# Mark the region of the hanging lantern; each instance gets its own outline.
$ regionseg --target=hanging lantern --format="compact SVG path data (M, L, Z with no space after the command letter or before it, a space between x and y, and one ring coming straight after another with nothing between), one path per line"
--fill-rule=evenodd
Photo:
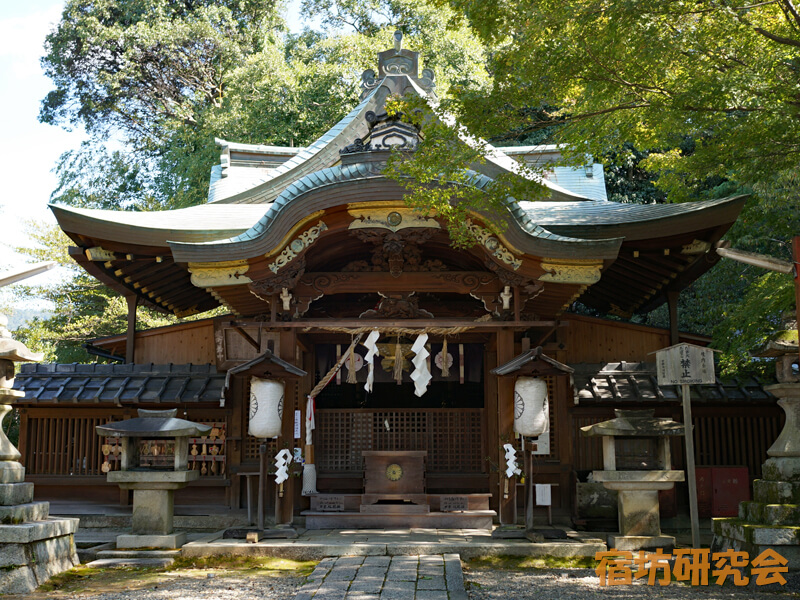
M283 411L284 391L284 386L283 382L252 377L251 381L249 423L248 433L254 437L263 438L272 438L280 435Z
M528 437L537 437L549 430L549 412L546 382L540 378L526 377L518 377L515 386L515 407L514 430L521 435Z

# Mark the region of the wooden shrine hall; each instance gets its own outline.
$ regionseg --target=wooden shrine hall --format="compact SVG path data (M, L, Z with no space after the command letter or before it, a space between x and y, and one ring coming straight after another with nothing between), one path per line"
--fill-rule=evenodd
M60 226L75 244L69 253L86 271L127 298L129 310L128 334L95 341L93 351L113 364L24 366L18 376L22 461L38 493L97 500L120 498L119 490L105 481L105 472L119 467L115 441L94 435L94 425L134 416L137 408L178 408L180 417L212 425L209 436L191 440L190 463L202 476L175 495L177 503L215 503L237 509L246 505L247 473L258 471L259 447L265 443L271 466L278 450L289 449L294 456L285 482L263 481L280 523L302 518L319 526L368 526L391 515L394 523L446 523L453 527L515 522L523 504L523 485L553 483L553 510L564 517L573 514L576 475L601 461L599 447L576 434L581 426L609 418L615 406L653 406L664 415L680 416L675 392L646 386L624 367L635 363L646 372L649 353L679 340L678 332L571 314L575 302L622 318L668 303L674 310L679 291L717 263L716 249L742 209L745 197L662 205L618 204L607 200L601 164L575 169L550 165L542 182L549 197L536 203L508 197L505 232L494 235L479 214L468 224L476 243L469 249L454 249L442 220L414 212L404 204L404 188L381 172L393 147L412 152L419 139L415 126L387 116L383 103L391 95L416 94L435 104L435 75L399 43L378 55L377 69L363 73L361 103L319 139L303 149L219 142L222 160L212 171L207 204L163 212L106 211L51 205ZM752 479L781 424L773 398L740 381L732 394L703 397L694 414L714 428L722 418L753 441L746 457L724 443L710 446L699 463L750 465ZM541 354L570 369L544 374L549 402L546 431L536 439L515 437L515 376L492 373L525 352L541 347ZM497 147L485 163L473 166L471 184L481 189L521 161L546 166L559 157L558 147ZM251 436L253 382L260 376L282 382L282 415L274 439ZM143 306L183 318L221 308L228 314L146 331L136 331L136 309ZM504 444L516 445L519 457L534 449L524 483L520 473L507 477ZM314 429L308 432L307 397L327 375L331 380L315 395ZM303 495L303 461L316 467L316 490ZM754 404L763 421L752 420ZM163 452L151 445L141 452Z

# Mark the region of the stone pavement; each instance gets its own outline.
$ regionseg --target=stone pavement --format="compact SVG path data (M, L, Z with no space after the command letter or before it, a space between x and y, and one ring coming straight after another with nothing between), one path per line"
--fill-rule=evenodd
M325 558L320 562L296 595L295 600L467 600L464 584L460 558L458 554L428 554L430 555L392 556L349 556Z

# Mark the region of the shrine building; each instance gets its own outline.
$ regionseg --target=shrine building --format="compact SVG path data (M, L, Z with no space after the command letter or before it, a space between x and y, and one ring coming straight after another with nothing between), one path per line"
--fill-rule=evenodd
M266 445L270 468L279 449L289 448L296 457L285 483L262 482L277 520L323 527L375 527L377 522L428 527L482 527L518 521L525 506L526 484L550 484L553 515L580 523L579 495L586 473L603 465L599 439L579 436L579 428L611 418L614 408L654 408L657 415L681 419L678 389L656 384L652 352L682 340L707 345L708 339L678 332L675 317L679 292L716 264L718 246L744 206L744 196L657 206L608 202L602 166L592 162L578 169L550 165L561 156L557 147L497 147L484 163L473 165L469 184L481 189L522 162L545 167L546 198L532 202L508 197L503 233L496 234L478 213L467 224L476 242L468 249L454 249L443 220L415 212L404 203L405 188L382 172L393 148L413 153L419 134L414 125L387 116L384 103L389 96L415 94L436 103L434 73L419 66L419 54L397 46L378 55L377 71L364 72L360 104L308 147L273 147L219 140L221 163L212 169L207 204L159 212L108 211L51 205L60 226L74 243L69 253L87 272L128 299L128 334L97 340L88 349L112 364L26 364L18 375L21 461L40 496L127 503L127 493L106 482L106 472L120 468L116 441L95 435L95 426L135 416L138 408L177 408L180 417L212 426L209 436L190 440L190 465L202 475L175 495L177 504L207 504L239 509L246 505L247 478L258 472L261 446ZM758 477L769 446L781 430L781 412L756 381L718 382L694 388L695 445L698 466L746 466L749 480ZM538 414L544 431L533 437L515 434L515 383L520 375L542 380L548 401ZM260 397L255 387L265 380L281 382L282 413L273 438L251 435ZM137 306L183 317L219 309L216 316L145 331L136 329ZM673 327L660 329L627 323L626 318L649 311L667 302ZM686 489L680 487L661 502L666 516L679 512ZM154 443L139 450L154 466L170 449ZM620 320L594 318L569 312L575 302ZM507 444L515 448L522 473L507 474ZM304 489L302 460L316 468L315 489ZM316 397L311 432L307 403L313 390ZM677 468L682 464L680 441L671 452Z

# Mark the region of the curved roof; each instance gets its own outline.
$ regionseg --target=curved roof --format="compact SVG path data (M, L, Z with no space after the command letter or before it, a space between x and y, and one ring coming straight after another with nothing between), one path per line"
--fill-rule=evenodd
M365 183L379 183L387 197L401 198L404 191L396 182L385 177L376 162L358 162L353 164L339 165L308 174L292 183L271 203L263 216L248 230L232 238L202 243L170 242L173 254L177 262L197 262L219 260L220 251L225 253L225 260L245 259L271 251L299 219L313 212L346 203L351 204L376 201L376 190ZM555 258L576 256L575 252L590 253L595 258L614 258L623 239L588 240L563 236L550 232L533 222L515 199L509 198L507 206L513 218L505 236L520 249L528 253ZM471 185L484 190L493 180L484 175L472 172Z

